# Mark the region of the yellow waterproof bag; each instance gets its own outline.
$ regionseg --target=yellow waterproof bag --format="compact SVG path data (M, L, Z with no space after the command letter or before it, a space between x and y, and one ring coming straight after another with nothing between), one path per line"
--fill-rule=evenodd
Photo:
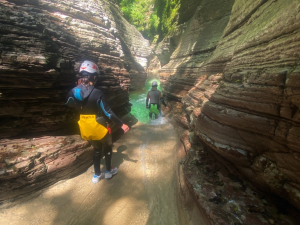
M80 115L80 119L78 122L81 134L81 137L86 140L100 140L107 134L108 130L103 126L96 121L96 116L94 115Z

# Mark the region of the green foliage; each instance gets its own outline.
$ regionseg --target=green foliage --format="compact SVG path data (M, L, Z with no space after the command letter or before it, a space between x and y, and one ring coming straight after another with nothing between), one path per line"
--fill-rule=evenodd
M180 9L181 4L181 0L155 0L155 6L157 9L158 15L161 19L160 30L160 34L162 37L168 34L176 27L178 18L177 18L179 7Z
M162 39L165 35L169 34L175 27L177 23L178 18L177 17L178 11L180 7L181 0L115 0L120 7L123 13L125 18L132 24L142 33L144 37L153 41L157 41L158 39Z
M119 5L123 13L125 18L139 30L146 38L151 39L153 38L152 34L151 34L150 30L153 30L153 26L154 26L158 23L155 21L155 17L153 17L153 0L117 0L119 1Z

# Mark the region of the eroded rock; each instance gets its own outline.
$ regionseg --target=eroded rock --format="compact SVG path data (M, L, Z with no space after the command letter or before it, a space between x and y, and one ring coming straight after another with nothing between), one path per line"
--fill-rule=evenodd
M18 199L39 191L42 188L46 187L63 178L75 176L90 166L92 162L93 149L87 141L83 140L77 135L50 137L48 137L25 139L14 139L14 141L7 139L2 139L0 142L1 153L0 157L1 165L0 172L1 188L0 201L1 205L6 203L10 203Z
M160 69L160 77L164 84L164 94L168 101L169 106L173 108L173 116L180 126L189 129L194 132L210 151L231 163L232 167L258 187L268 193L273 193L288 201L300 210L298 167L299 161L298 154L300 150L299 135L299 75L300 25L299 14L300 4L298 0L282 1L256 1L252 2L238 1L204 1L198 1L195 13L189 18L185 13L182 21L175 36L170 56L168 51L163 48L158 51L159 58L170 58L169 62ZM164 43L168 43L172 39L172 35L165 39ZM183 118L188 118L187 124Z
M101 75L96 85L104 92L113 111L122 119L129 114L131 106L129 102L129 89L135 90L144 84L146 77L145 66L151 51L149 43L139 32L122 17L119 8L111 1L81 1L65 0L61 1L35 0L29 1L14 0L10 1L1 1L0 6L0 117L0 150L0 177L1 189L0 204L12 201L49 185L60 179L66 178L82 171L91 165L91 147L78 136L72 136L78 133L78 112L74 109L64 106L66 93L75 86L78 78L76 76L80 63L86 59L95 61L100 67Z

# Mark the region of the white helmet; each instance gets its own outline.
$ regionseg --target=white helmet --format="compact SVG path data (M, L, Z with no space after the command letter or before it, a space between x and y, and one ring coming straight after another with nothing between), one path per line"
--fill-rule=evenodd
M81 64L79 71L80 74L81 72L85 71L92 74L96 73L99 74L99 69L97 65L94 62L86 60Z
M153 81L152 83L152 87L157 87L158 85L157 81Z

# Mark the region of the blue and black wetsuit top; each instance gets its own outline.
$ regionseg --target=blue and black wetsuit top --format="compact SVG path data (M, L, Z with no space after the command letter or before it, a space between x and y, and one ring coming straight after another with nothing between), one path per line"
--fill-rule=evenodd
M66 105L75 105L80 107L80 114L83 115L96 115L96 117L101 117L105 116L108 119L110 119L119 126L121 127L124 123L116 116L107 103L105 99L104 93L100 90L94 87L93 85L87 86L81 84L73 88L69 93L68 92Z

